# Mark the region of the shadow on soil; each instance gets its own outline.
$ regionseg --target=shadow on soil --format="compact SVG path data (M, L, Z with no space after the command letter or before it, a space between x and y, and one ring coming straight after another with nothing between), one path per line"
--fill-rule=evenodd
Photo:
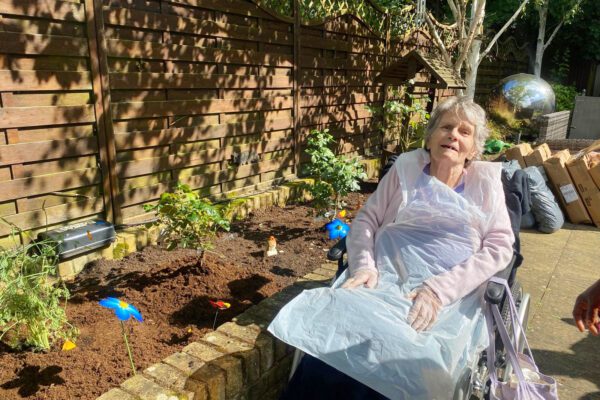
M59 376L63 369L58 366L50 366L42 368L39 366L28 365L19 371L16 378L10 381L3 383L0 387L4 389L13 389L18 388L18 394L23 397L28 397L33 395L38 392L41 388L43 386L59 385L65 383L64 379Z

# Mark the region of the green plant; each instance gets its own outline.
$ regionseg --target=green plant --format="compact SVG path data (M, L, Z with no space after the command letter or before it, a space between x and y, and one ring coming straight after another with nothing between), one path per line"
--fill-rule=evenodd
M66 315L66 303L69 297L69 292L63 282L52 282L57 270L57 258L55 248L55 243L48 241L40 241L27 244L19 244L14 248L8 249L0 248L0 339L13 348L31 347L42 350L48 350L57 339L71 339L77 335L77 329L68 323ZM13 238L18 234L23 236L23 232L13 230Z
M575 103L575 97L577 94L577 89L573 86L564 85L557 83L552 83L551 85L553 90L555 94L556 102L556 111L573 110Z
M163 236L168 249L172 250L178 247L206 250L212 247L210 239L215 233L217 229L229 230L230 223L217 209L214 205L200 197L197 191L193 191L188 185L178 184L175 191L171 193L166 192L162 194L158 203L154 205L147 205L143 208L147 211L156 210L158 220L148 225L155 225L164 224Z
M402 93L405 91L392 90L392 100L386 100L382 106L367 106L367 108L374 116L379 117L379 122L377 126L387 140L391 139L397 142L396 152L405 152L412 148L424 146L425 129L430 116L421 102L413 95L409 93ZM404 96L406 103L397 99ZM404 121L408 121L407 126L403 125Z
M352 191L360 190L359 181L367 177L357 158L349 159L336 155L329 146L335 141L327 128L323 130L312 130L308 138L306 153L310 155L310 162L305 167L305 172L314 179L314 183L306 186L313 198L313 205L321 216L330 206L334 205L336 216L342 198Z

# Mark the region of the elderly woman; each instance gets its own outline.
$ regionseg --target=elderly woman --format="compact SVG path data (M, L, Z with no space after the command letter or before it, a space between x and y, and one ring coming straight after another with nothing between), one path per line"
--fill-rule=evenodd
M514 238L505 204L500 164L475 161L481 154L487 134L484 110L469 99L453 97L443 102L434 111L427 127L426 148L402 154L353 221L347 240L349 268L332 287L305 291L282 309L269 328L274 335L310 355L299 369L285 398L450 399L463 370L487 344L488 337L482 313L482 284L508 263L511 257ZM320 380L320 384L307 385L306 380ZM316 376L312 371L322 371Z

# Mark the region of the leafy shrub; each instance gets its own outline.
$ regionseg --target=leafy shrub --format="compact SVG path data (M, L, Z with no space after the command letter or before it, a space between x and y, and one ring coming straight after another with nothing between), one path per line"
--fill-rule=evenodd
M335 207L335 216L340 205L340 200L350 192L360 190L359 181L367 177L357 158L347 159L342 156L336 156L330 147L334 140L328 129L311 131L307 141L308 145L306 151L310 155L311 161L305 167L305 172L314 179L314 184L306 186L313 198L313 205L321 216L331 205Z
M57 271L57 259L55 249L55 244L48 241L42 241L25 245L21 245L13 249L0 249L0 339L13 348L32 347L36 349L47 350L58 339L71 339L77 334L77 330L67 322L65 310L69 292L62 282L51 282ZM60 304L64 301L64 307Z
M191 189L188 185L178 184L174 193L163 193L157 205L148 205L144 207L146 211L156 210L158 220L148 225L164 224L165 228L162 233L167 249L171 250L178 247L202 250L210 249L212 245L210 239L219 228L229 231L230 222L209 202L200 198L199 194Z
M430 116L419 100L411 94L395 90L392 93L392 100L386 100L382 106L367 106L367 109L375 116L381 117L378 127L384 135L386 139L391 139L397 141L398 145L396 150L399 152L404 152L416 147L423 147L424 143L425 129ZM409 100L409 105L397 99L406 95ZM405 119L409 119L407 126L401 125Z
M575 103L575 96L577 95L577 91L574 86L564 85L557 83L552 83L551 86L554 91L556 99L556 111L573 110Z

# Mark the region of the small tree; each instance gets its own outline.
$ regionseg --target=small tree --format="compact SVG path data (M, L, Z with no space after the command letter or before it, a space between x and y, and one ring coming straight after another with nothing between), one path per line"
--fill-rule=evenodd
M335 141L328 129L311 131L307 141L308 145L306 151L311 157L310 163L306 165L305 170L308 175L314 179L314 184L306 186L313 198L313 204L321 216L332 204L334 207L334 218L337 214L341 199L346 196L352 191L360 190L359 181L367 177L357 158L347 159L341 156L336 156L329 146Z
M544 53L547 48L552 42L561 27L566 23L568 24L581 9L580 6L583 0L552 0L552 4L557 8L555 12L558 16L558 23L553 30L550 36L546 40L546 28L551 0L536 0L535 7L538 12L538 33L536 45L536 50L534 68L534 75L540 78L541 74L542 64Z
M191 189L188 185L178 184L174 193L163 193L156 205L145 206L146 211L155 210L159 219L149 225L165 225L162 233L167 249L171 250L178 247L205 250L212 248L211 238L215 235L217 229L229 230L231 223L209 202L200 198L198 192Z

